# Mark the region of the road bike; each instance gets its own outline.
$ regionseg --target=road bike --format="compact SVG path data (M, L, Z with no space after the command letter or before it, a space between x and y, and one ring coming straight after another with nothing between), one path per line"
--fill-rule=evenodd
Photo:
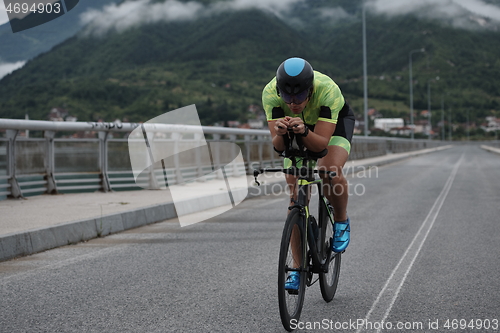
M298 193L297 198L290 207L283 231L280 248L278 268L278 296L281 321L286 330L291 331L299 320L304 301L306 287L310 287L319 280L322 297L326 302L330 302L334 297L338 283L341 261L341 253L332 252L334 229L333 207L329 203L323 193L323 182L319 175L326 174L329 180L336 176L335 172L314 169L316 160L326 155L327 149L317 153L307 150L302 143L301 137L295 135L289 128L288 135L284 135L285 143L285 150L280 156L290 158L292 164L290 168L261 168L254 171L255 182L260 185L257 179L260 174L268 172L282 172L286 174L297 176ZM309 207L310 196L313 185L317 185L318 191L318 221L311 213ZM300 282L298 290L285 289L285 283L291 272L299 272ZM314 274L318 274L316 280Z

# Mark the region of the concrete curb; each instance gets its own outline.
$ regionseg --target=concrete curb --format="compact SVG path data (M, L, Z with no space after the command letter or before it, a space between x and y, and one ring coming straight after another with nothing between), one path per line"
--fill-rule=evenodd
M500 154L500 150L499 148L483 145L480 146L480 147L485 150L492 153Z
M58 247L77 243L99 237L107 236L107 235L173 218L177 216L173 202L119 213L107 215L101 217L69 222L49 227L30 230L25 232L8 234L0 237L0 261L4 261L17 257L28 255Z
M25 232L8 234L0 237L0 262L19 257L33 254L58 247L69 245L88 240L155 223L178 217L173 201L172 203L161 204L90 219L69 222L49 227L30 230ZM192 206L192 213L216 207L218 201L214 202L213 197L207 197L208 201L200 197L190 200L186 200L182 203ZM275 183L263 184L259 188L249 187L247 198L263 195L268 195L272 193L271 188ZM281 186L285 186L285 181L280 181Z
M69 222L53 226L0 236L0 261L4 261L18 257L29 255L58 247L72 244L111 234L178 217L174 204L170 202L108 215L100 217ZM354 166L354 168L365 169L371 167L380 166L399 161L416 156L446 149L452 146L444 146L435 148L406 153L388 155L377 158L347 162L346 167ZM247 198L273 194L273 186L279 186L281 190L287 183L283 180L272 182L264 182L259 186L252 186L248 188ZM204 209L215 208L217 204L211 197L207 198L199 197L194 199L187 200L183 203L193 206L193 212L198 212Z

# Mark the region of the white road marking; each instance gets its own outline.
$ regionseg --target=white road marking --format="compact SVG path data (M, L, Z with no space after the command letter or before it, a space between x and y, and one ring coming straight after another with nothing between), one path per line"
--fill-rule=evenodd
M447 197L459 168L464 159L464 153L454 166L450 175L445 185L409 246L396 266L364 319L364 323L376 323L377 329L368 325L361 325L356 332L367 332L374 331L378 333L381 332L380 323L385 323L406 279L428 236Z

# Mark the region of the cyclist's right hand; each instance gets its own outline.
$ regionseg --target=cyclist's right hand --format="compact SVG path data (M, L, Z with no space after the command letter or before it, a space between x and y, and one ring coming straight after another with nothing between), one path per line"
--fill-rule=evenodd
M296 127L297 129L300 125L296 123L294 123L294 118L287 116L283 118L276 120L275 127L275 131L277 135L285 136L288 132L296 132ZM299 118L295 118L299 120L301 119Z
M289 125L289 118L291 117L286 117L284 118L283 118L276 120L275 125L275 131L277 135L283 136L287 134Z

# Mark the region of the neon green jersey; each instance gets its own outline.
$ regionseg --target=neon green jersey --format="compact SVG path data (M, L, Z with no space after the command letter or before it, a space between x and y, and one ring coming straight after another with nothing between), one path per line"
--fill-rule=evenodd
M315 125L318 120L337 124L338 115L344 104L344 98L337 84L329 77L319 72L314 71L313 92L311 97L301 115L297 115L290 111L286 103L277 95L276 84L276 78L273 78L265 87L262 94L262 102L266 115L268 121L270 121L282 118L282 116L273 115L273 109L279 107L284 110L285 116L296 117L302 117L305 123L309 125ZM330 112L325 113L325 109L321 107L328 107Z

